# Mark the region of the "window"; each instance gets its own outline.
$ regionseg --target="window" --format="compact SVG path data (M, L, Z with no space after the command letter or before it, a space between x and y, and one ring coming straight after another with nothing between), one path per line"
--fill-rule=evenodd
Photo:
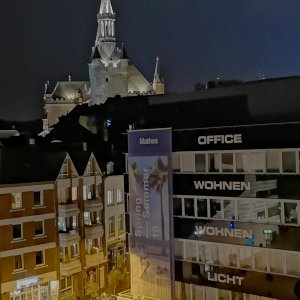
M78 199L77 194L77 187L72 187L71 191L72 193L72 201L76 201Z
M42 206L43 204L43 192L41 191L37 191L39 192L34 192L34 206Z
M193 217L195 216L194 205L194 199L189 198L185 198L187 199L184 199L185 207L185 216L189 216Z
M172 156L172 164L173 172L180 172L180 154L178 153L173 153Z
M237 153L236 156L236 166L237 172L250 173L261 173L265 170L266 158L265 153L261 152L253 152L251 153Z
M209 156L209 172L219 172L220 170L220 157L219 153L210 153Z
M223 203L223 205L224 219L230 220L234 220L236 219L235 214L235 200L224 200Z
M19 191L19 193L13 193L11 194L12 198L12 209L21 209L22 207L22 195Z
M222 153L222 171L225 172L233 172L233 154L231 153Z
M282 251L269 251L269 256L270 272L274 273L278 273L283 274L285 258L284 256L284 252Z
M284 211L285 223L292 224L298 224L298 218L297 203L284 203Z
M35 222L35 235L37 236L44 235L44 222L42 221L37 221L39 222Z
M182 160L182 172L185 173L189 173L194 172L195 161L194 160L194 155L193 155L189 153L183 153L181 154Z
M282 171L284 172L295 173L296 171L296 156L294 151L290 151L286 152L282 152Z
M20 271L24 269L24 259L23 255L17 255L13 258L15 258L15 271Z
M181 198L174 198L173 203L173 208L175 217L176 216L182 216L182 203Z
M111 236L115 235L115 216L111 216L110 218L109 216L109 236Z
M44 251L37 251L36 254L36 266L40 266L45 264L44 259Z
M299 276L300 274L300 258L299 253L295 252L287 252L286 255L286 271L288 275Z
M89 200L93 199L92 198L93 192L93 188L90 184L90 186L87 186L86 189L86 198Z
M280 152L278 151L267 151L267 172L270 173L279 173L280 171Z
M123 198L122 191L121 189L117 189L117 203L122 203L123 202Z
M89 160L86 168L86 173L85 171L86 175L92 175L93 173L92 162L90 159L90 162Z
M267 268L267 260L268 262L267 255L267 250L259 248L253 248L254 256L254 261L255 267L254 265L255 270L260 271L264 271L264 272L268 271Z
M79 248L77 243L75 243L70 246L71 258L75 258L79 256Z
M68 162L69 161L65 160L60 171L58 178L67 178L68 176Z
M113 205L113 191L107 191L107 205Z
M62 217L58 217L58 227L60 232L66 232L67 230L66 223L66 219Z
M22 231L22 224L15 224L17 225L13 225L13 239L15 240L22 239L23 234Z
M118 228L119 232L123 232L124 230L124 214L120 214L119 216L118 223Z
M199 173L205 173L206 171L206 159L205 154L195 154L195 171Z
M210 202L210 217L213 219L222 219L221 202L221 200L219 199L211 199Z
M60 288L62 292L65 291L72 290L72 276L68 276L70 277L65 277L60 280Z
M84 224L87 226L91 226L92 224L91 217L91 213L89 212L84 212Z
M268 221L274 223L281 223L281 203L277 200L272 199L268 199L266 200L268 215Z
M207 212L207 199L197 199L197 216L200 217L206 218L208 217Z

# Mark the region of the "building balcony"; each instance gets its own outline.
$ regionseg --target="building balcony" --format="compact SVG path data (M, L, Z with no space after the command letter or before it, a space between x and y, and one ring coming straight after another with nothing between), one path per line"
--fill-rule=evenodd
M104 262L105 260L105 258L103 250L99 250L98 248L98 251L93 251L92 253L88 254L86 254L86 267L88 268L94 266L96 266Z
M67 218L76 215L80 214L79 213L78 203L76 202L72 202L74 203L70 203L58 204L58 211L59 217Z
M101 211L103 209L103 205L102 198L98 197L98 198L90 200L85 200L84 203L85 210L86 212L90 212Z
M72 260L66 259L61 262L60 263L60 272L61 276L71 276L71 275L76 273L81 272L81 263L79 258L77 258Z
M100 224L94 224L90 226L91 225L85 225L85 235L87 239L94 239L103 237L104 233L104 231L102 223L98 223Z
M80 240L80 236L78 230L74 229L73 230L69 230L65 232L60 231L59 234L59 242L61 246L65 246L69 244L78 242Z

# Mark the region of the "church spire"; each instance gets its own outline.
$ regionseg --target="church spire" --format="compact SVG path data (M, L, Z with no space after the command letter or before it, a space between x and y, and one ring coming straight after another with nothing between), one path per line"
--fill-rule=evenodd
M160 78L160 64L159 57L156 57L156 63L154 75L153 80L153 89L156 94L164 94L164 84L162 80Z
M99 12L97 16L98 26L97 36L95 45L97 46L102 42L115 42L115 14L114 14L110 0L102 0L101 3Z

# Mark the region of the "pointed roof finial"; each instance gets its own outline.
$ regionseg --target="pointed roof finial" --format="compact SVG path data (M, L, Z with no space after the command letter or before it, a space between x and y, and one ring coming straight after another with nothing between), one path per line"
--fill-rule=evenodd
M68 80L70 83L72 79L71 75L68 75Z
M160 70L159 62L159 58L157 55L156 59L156 63L154 75L153 82L154 87L159 81L160 83L160 72L159 68Z
M102 0L101 2L99 14L101 15L106 14L114 15L113 9L111 3L111 1L109 0Z

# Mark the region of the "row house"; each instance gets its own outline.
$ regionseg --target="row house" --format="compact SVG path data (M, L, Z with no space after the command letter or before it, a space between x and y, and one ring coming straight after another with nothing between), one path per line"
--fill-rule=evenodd
M88 295L90 286L99 290L99 295L107 282L108 266L113 266L115 261L108 263L112 251L107 249L108 242L118 247L122 244L125 250L125 235L124 204L122 198L123 188L116 184L120 181L122 176L105 176L105 180L98 163L93 153L85 151L77 151L73 153L61 152L42 153L33 148L25 150L15 150L2 148L0 152L1 163L0 168L0 199L1 203L0 216L0 232L2 233L0 243L0 273L1 299L8 300L84 299ZM111 183L109 189L115 193L114 202L116 213L114 224L107 217L104 211L107 202L104 184L106 180ZM124 257L125 251L119 251ZM114 178L119 179L115 182Z

